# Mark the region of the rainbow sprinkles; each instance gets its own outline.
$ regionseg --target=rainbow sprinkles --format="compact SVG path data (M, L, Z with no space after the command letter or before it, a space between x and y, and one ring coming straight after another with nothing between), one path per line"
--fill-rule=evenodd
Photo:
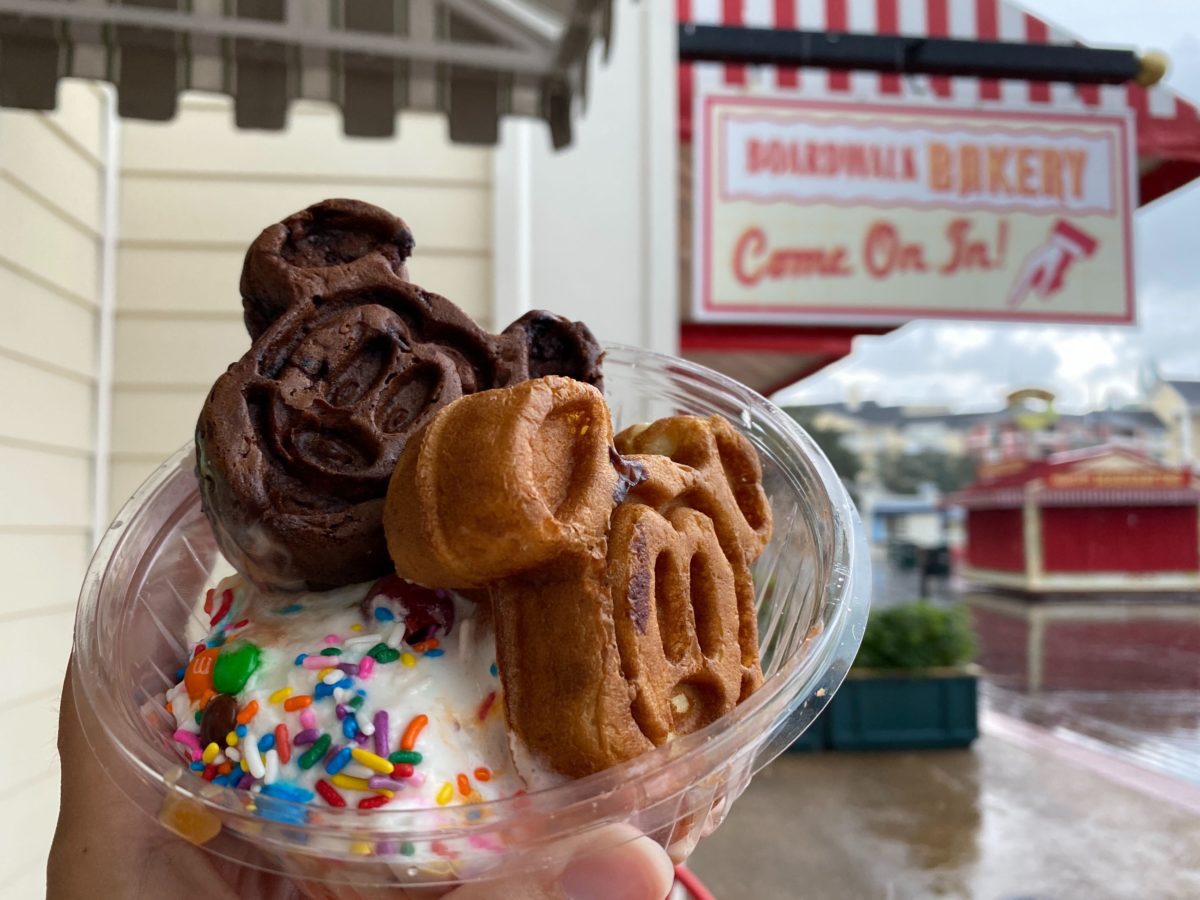
M259 816L285 821L304 821L294 803L384 811L482 803L522 794L526 786L511 760L491 630L485 609L452 593L421 588L391 576L377 582L282 599L259 592L237 575L206 593L198 638L189 661L176 672L177 684L166 694L166 707L177 723L173 738L190 768L205 781L294 804L257 803Z

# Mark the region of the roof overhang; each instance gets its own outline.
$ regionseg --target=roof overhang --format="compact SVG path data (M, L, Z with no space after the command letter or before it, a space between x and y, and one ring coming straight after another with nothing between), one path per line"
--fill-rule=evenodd
M393 134L398 110L444 110L453 141L495 144L502 115L537 117L547 121L555 147L570 143L572 100L585 91L586 52L597 37L607 42L611 21L611 0L409 0L405 5L386 0L121 0L0 0L0 107L53 110L60 77L106 80L116 85L121 117L167 121L175 116L178 95L187 89L232 95L238 128L283 129L291 101L302 98L333 103L341 109L347 135L385 138Z

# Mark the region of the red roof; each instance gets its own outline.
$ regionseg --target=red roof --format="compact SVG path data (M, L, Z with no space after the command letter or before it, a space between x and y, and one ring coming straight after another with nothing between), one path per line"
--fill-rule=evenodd
M1121 447L1106 445L1055 454L1039 460L1012 459L981 467L977 481L946 499L947 504L974 507L1009 507L1022 505L1028 492L1034 492L1040 505L1127 505L1141 503L1149 505L1196 503L1200 497L1190 469L1163 465L1140 453Z

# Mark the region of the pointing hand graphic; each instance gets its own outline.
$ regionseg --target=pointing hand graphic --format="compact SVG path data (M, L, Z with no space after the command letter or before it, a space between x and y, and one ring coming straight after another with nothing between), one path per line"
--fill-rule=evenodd
M1091 257L1095 253L1099 242L1095 237L1061 219L1055 222L1046 241L1029 254L1007 298L1007 304L1010 308L1019 306L1031 292L1044 300L1048 300L1063 288L1067 271L1075 260Z

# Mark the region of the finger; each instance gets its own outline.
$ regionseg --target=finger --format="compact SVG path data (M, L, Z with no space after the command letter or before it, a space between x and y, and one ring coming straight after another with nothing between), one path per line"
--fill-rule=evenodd
M501 897L509 900L664 900L673 885L674 871L667 853L656 843L627 825L604 828L577 845L564 845L563 857L543 875L532 878L528 875L465 886L446 896L445 900L494 900Z

